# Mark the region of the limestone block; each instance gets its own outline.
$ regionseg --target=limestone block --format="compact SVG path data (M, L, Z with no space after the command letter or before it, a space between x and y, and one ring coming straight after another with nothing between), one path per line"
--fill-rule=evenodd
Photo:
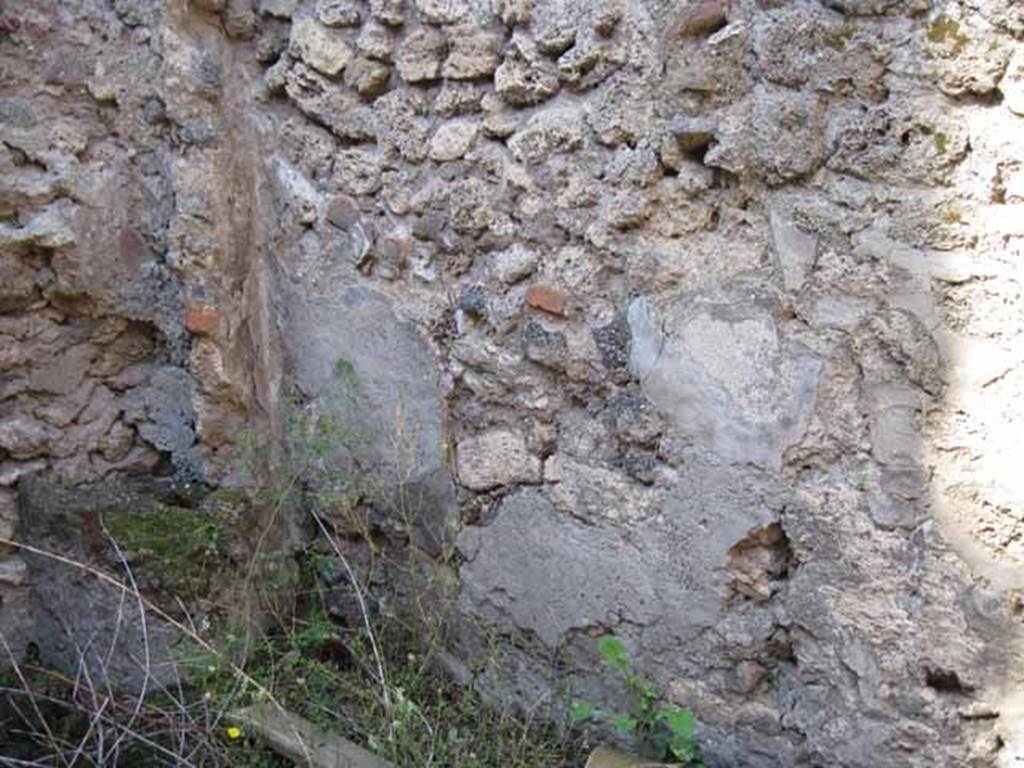
M400 26L404 24L405 18L406 0L370 0L370 8L372 16L383 24L390 26Z
M543 58L532 39L527 34L516 31L503 61L495 73L495 88L499 97L510 104L521 107L537 104L547 100L556 94L560 87L557 71L552 63Z
M299 4L299 0L258 0L258 10L263 14L285 18L290 18L297 8Z
M705 164L722 168L740 176L755 175L770 184L778 184L801 177L813 171L826 159L823 105L811 98L781 89L760 88L743 101L728 109L721 118L715 133L716 142L704 157Z
M33 245L48 248L59 248L73 245L76 241L76 236L69 223L70 213L67 206L56 203L30 216L21 224L0 223L0 248L8 248Z
M810 83L819 90L853 89L855 93L875 102L884 100L886 93L884 78L890 56L873 36L865 35L846 18L814 6L791 5L782 7L768 15L755 28L753 41L761 71L766 80L791 88L798 88Z
M682 90L693 90L707 95L713 104L727 106L751 91L757 77L749 68L749 55L751 30L749 23L738 21L726 26L698 44L686 44L669 49L665 75L665 85L673 91Z
M968 152L968 135L964 126L951 116L942 103L927 98L873 108L841 127L837 137L837 148L827 162L830 169L870 180L893 182L897 180L934 184L945 184L956 166Z
M333 27L351 27L360 25L362 17L359 3L354 0L317 0L316 11L317 17L322 24Z
M0 420L0 448L6 451L14 459L28 459L44 455L49 452L56 437L55 432L46 424L28 416L17 415Z
M369 141L378 129L372 115L358 97L342 86L302 63L297 63L286 72L284 86L285 92L302 112L326 126L336 135L346 140L356 142Z
M392 62L392 55L395 44L393 33L387 28L377 23L371 23L363 25L356 42L357 49L367 58L388 63Z
M399 74L407 83L418 83L439 79L447 48L444 36L436 30L428 28L422 28L410 34L400 45L396 58L396 63Z
M575 92L581 92L598 85L607 79L625 63L626 55L623 49L613 43L603 39L593 33L578 35L573 46L559 57L556 63L560 81L569 89Z
M536 114L518 131L507 141L514 158L519 162L534 165L542 162L550 155L556 153L567 153L577 149L582 145L584 128L582 112L570 106L556 109L549 109Z
M433 160L441 162L456 160L464 156L472 146L479 131L479 123L464 120L445 123L440 126L431 139L429 151L429 157Z
M384 64L367 58L359 57L349 63L345 70L344 81L347 86L354 89L362 98L371 98L382 94L387 88L391 73L391 68Z
M338 152L335 158L332 180L342 190L350 195L359 196L376 194L382 187L382 161L379 153L372 150L354 148Z
M534 272L538 265L538 256L535 250L526 247L521 244L517 243L507 249L491 253L488 258L489 271L499 280L510 285L520 281Z
M495 34L486 32L473 25L458 25L449 29L448 35L449 47L448 56L444 63L442 73L444 77L457 80L470 79L490 76L499 65L500 59L501 38Z
M289 50L293 57L299 58L318 71L327 76L335 76L341 73L353 55L344 35L339 31L328 28L312 18L303 18L293 23L289 44Z
M470 6L468 0L415 0L416 9L422 19L430 24L453 24L463 20L469 12Z
M481 84L462 81L445 81L433 104L433 111L441 117L451 117L476 113L481 111L483 100L488 93L487 88Z
M925 31L925 47L930 66L933 70L940 89L951 96L962 96L966 94L984 95L993 91L1002 78L1015 47L992 32L990 26L976 17L956 17L943 13L931 19Z
M457 465L459 481L468 488L479 491L489 490L499 486L522 482L535 483L541 480L541 464L539 459L531 454L527 448L525 438L522 434L510 430L500 429L463 439L459 442Z
M635 524L658 512L662 497L657 490L640 485L618 471L583 463L563 454L557 454L544 461L544 483L550 483L549 497L556 508L565 513L591 523L612 522Z
M507 138L519 127L520 119L514 110L508 108L492 93L487 93L481 99L480 105L485 114L485 118L482 127L485 134L491 137L502 139Z
M408 89L393 89L376 100L373 106L373 113L378 126L378 144L386 161L399 156L413 163L418 163L425 159L427 154L432 123L426 116L427 110L426 100Z

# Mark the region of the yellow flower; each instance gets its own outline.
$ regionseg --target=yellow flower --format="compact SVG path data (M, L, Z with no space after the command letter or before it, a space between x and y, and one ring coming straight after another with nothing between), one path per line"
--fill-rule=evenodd
M244 734L240 728L233 726L226 728L226 734L228 738L233 740L239 738Z

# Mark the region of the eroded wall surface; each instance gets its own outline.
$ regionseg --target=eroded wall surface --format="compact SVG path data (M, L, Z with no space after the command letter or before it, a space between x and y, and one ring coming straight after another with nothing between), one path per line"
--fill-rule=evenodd
M534 701L567 680L598 695L612 693L593 656L593 638L611 631L624 638L644 670L696 711L714 765L1003 766L1024 758L1022 622L1024 499L1018 447L1024 383L1021 286L1024 236L1024 8L1012 0L707 0L695 3L624 0L13 0L0 6L0 535L18 539L52 513L40 488L85 489L143 478L232 483L232 443L245 428L275 432L288 392L315 403L341 358L358 374L363 417L374 435L365 457L414 499L421 546L457 567L463 623L452 650L465 658L497 634L514 693ZM37 590L22 556L6 549L0 562L0 627L15 650L34 638L49 596Z

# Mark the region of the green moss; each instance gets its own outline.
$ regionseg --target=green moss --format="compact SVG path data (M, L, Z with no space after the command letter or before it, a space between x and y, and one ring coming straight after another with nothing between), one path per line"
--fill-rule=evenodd
M13 164L18 167L28 165L30 161L25 152L17 147L9 146L10 157Z
M969 41L968 37L961 33L959 24L945 15L941 15L929 26L927 35L930 42L938 45L949 44L954 55L960 54Z
M215 554L221 531L219 523L205 513L195 510L169 506L162 506L156 511L136 515L122 512L107 521L108 528L122 546L134 551L146 551L164 560L179 560L197 555Z
M208 591L210 576L218 567L225 549L225 534L222 522L203 511L165 505L141 512L117 511L107 516L104 523L133 567L137 569L149 587L165 590L185 598L194 598Z
M234 519L250 505L250 495L245 490L234 488L219 488L212 491L205 496L200 504L200 508L204 514L215 517L221 521Z
M947 153L949 146L949 140L946 134L937 131L932 136L934 145L937 151L941 154Z
M823 42L829 47L836 51L841 52L845 50L848 42L854 35L854 29L849 26L845 26L838 29L829 30L824 33Z

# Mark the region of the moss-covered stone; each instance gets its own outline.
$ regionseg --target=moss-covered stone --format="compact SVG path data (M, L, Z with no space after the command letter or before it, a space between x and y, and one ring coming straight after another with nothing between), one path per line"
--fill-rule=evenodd
M226 538L224 526L220 520L204 511L160 504L157 508L141 512L119 510L104 520L108 530L133 567L139 571L147 587L169 592L183 599L189 600L205 596L211 590L210 578L225 564Z
M849 41L854 36L854 28L851 26L844 26L839 28L827 30L824 34L823 40L824 44L836 51L841 52L845 50Z
M961 32L958 22L944 15L939 15L928 28L927 35L929 42L938 45L947 45L955 56L960 54L968 43L970 39Z

